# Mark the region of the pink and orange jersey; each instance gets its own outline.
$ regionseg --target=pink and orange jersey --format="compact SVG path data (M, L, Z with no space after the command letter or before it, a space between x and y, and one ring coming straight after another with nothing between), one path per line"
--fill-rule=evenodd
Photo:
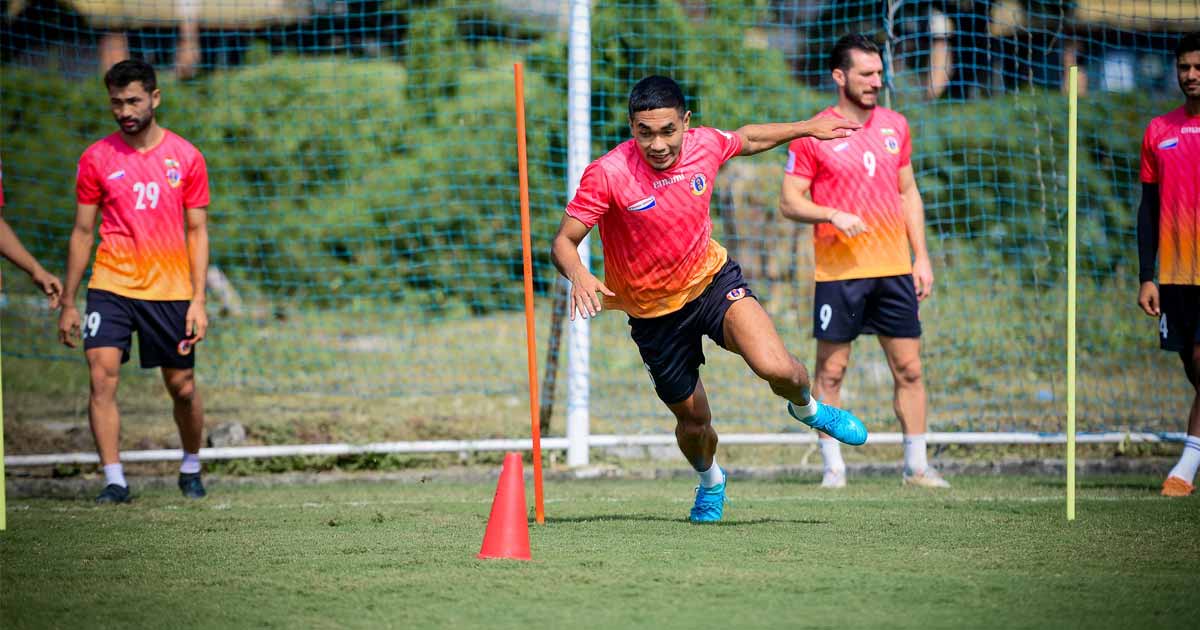
M167 130L162 141L148 151L139 152L124 142L119 132L110 135L90 146L80 158L76 186L78 203L99 205L101 213L100 238L89 287L136 299L170 301L192 299L193 293L186 236L185 209L208 207L209 191L206 165L202 155L190 142Z
M646 162L632 138L587 166L575 196L566 207L566 213L590 227L598 224L604 252L605 283L617 296L603 299L606 307L622 309L633 317L650 318L674 312L702 293L727 260L727 251L711 237L712 229L709 207L715 179L720 166L742 150L740 137L711 128L699 127L686 130L679 158L670 169L657 171Z
M1184 106L1151 120L1144 135L1141 152L1141 182L1158 184L1160 196L1159 223L1159 282L1163 284L1200 285L1200 116L1189 117Z
M850 279L884 277L912 273L911 253L899 191L898 176L899 170L910 164L912 151L908 123L900 113L876 106L862 128L846 139L822 141L809 137L793 140L788 147L786 174L806 178L812 182L810 192L814 203L859 216L867 225L870 231L849 239L830 223L814 225L815 279L819 282ZM817 116L841 117L831 106Z

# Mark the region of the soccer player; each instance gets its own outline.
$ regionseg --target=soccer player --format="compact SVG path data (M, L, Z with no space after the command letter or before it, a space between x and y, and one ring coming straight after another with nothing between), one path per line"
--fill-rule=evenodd
M11 261L19 268L29 274L33 281L48 297L50 308L57 308L62 291L62 285L59 279L46 271L22 244L7 222L0 216L0 254ZM3 187L0 182L0 212L4 205Z
M904 484L943 488L949 485L926 461L926 395L922 378L918 302L931 296L933 277L924 234L924 213L911 162L911 142L907 121L901 114L876 105L884 71L878 46L865 36L854 34L841 37L831 50L830 69L838 90L838 103L821 112L815 119L853 121L863 126L849 138L838 142L818 142L805 137L790 143L779 208L787 219L814 224L815 274L814 335L818 342L815 393L825 404L840 405L840 387L850 359L852 342L861 334L877 334L894 378L894 409L904 432ZM839 443L823 435L820 441L824 463L823 488L842 488L847 480Z
M820 403L809 395L810 383L805 367L787 352L774 326L744 280L738 265L711 236L710 200L719 166L734 156L760 153L798 137L844 138L860 125L839 119L747 125L731 133L707 127L692 127L681 89L670 77L652 76L639 81L629 93L628 116L632 137L587 166L552 243L552 258L559 271L571 282L571 316L595 317L602 307L625 310L634 340L659 396L677 418L675 433L679 447L700 478L689 520L701 523L722 519L727 478L714 457L718 440L698 368L703 363L702 336L707 335L719 345L742 356L755 374L767 381L774 392L788 401L788 411L794 418L852 444L863 444L867 429L854 415ZM576 246L598 224L604 252L605 280L600 282L581 262Z
M120 129L90 146L80 157L76 184L77 212L69 246L65 293L59 324L60 341L72 348L81 332L90 374L89 419L107 482L96 503L126 503L131 496L119 458L119 415L116 400L120 366L129 359L132 334L137 332L141 367L159 367L174 405L174 415L184 452L177 484L186 498L205 497L199 457L204 420L201 400L194 381L195 346L206 336L205 283L209 252L206 219L209 194L206 165L202 154L186 140L157 124L154 113L161 99L153 67L137 59L116 63L104 76L112 113ZM87 291L86 316L82 318L74 305L76 294L90 255L96 218L100 218L100 241Z
M1177 79L1185 98L1185 105L1151 120L1142 142L1140 176L1143 192L1138 214L1137 229L1140 286L1137 303L1146 314L1159 318L1160 348L1179 354L1189 382L1196 392L1190 410L1186 440L1182 455L1163 483L1161 495L1175 497L1191 495L1200 461L1200 170L1196 169L1200 161L1200 31L1182 36L1176 48ZM1156 257L1158 265L1158 286L1154 282Z

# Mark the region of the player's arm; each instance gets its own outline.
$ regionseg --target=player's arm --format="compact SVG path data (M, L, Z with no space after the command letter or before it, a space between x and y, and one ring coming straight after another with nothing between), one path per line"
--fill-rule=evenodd
M931 296L934 279L925 236L925 216L922 199L916 183L913 166L910 162L899 170L898 183L901 200L901 207L905 220L907 236L914 255L913 270L914 286L919 301Z
M186 315L186 333L193 344L202 341L205 337L208 323L206 312L206 282L209 259L209 238L207 230L207 208L186 208L187 242L193 290L193 296Z
M798 138L813 137L822 140L827 140L847 137L856 129L862 127L859 123L831 116L821 116L810 120L785 123L769 123L745 125L734 132L741 140L741 151L737 154L744 156L757 154Z
M94 232L99 206L95 204L77 203L76 219L69 240L65 282L61 301L62 307L59 320L58 331L60 341L69 347L76 347L75 339L79 337L81 321L76 305L77 293L90 257L94 238Z
M0 215L0 254L11 261L19 268L29 274L33 281L48 297L51 308L56 308L62 292L62 285L59 279L46 271L22 244L15 233L4 219Z
M574 321L576 310L582 318L594 317L601 309L601 302L595 293L598 291L611 297L616 295L590 272L582 262L577 249L590 230L586 224L568 214L564 214L558 230L552 241L551 258L557 269L571 284L571 302L569 308L570 319Z
M1138 304L1147 315L1156 317L1160 315L1160 308L1158 287L1154 282L1155 269L1159 242L1160 193L1158 184L1143 182L1141 202L1139 207L1137 221L1137 234L1139 265L1139 286Z
M840 211L834 208L820 205L812 201L810 194L812 180L805 177L789 174L784 176L780 199L779 212L786 218L793 221L812 224L823 223L830 223L847 236L853 237L870 230L858 215Z

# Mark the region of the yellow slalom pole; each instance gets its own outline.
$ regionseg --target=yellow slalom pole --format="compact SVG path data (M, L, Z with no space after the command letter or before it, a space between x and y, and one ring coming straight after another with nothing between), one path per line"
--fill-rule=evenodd
M1067 272L1068 293L1067 316L1067 447L1067 520L1075 520L1076 452L1076 268L1077 244L1077 159L1078 67L1073 65L1069 72L1068 189Z
M5 483L4 451L3 428L3 390L2 367L0 367L0 531L6 530L6 506ZM2 354L2 343L0 343L0 354Z

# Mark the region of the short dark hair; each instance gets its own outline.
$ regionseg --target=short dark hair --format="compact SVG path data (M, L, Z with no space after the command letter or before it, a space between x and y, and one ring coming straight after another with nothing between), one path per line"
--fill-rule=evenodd
M630 119L638 112L666 108L675 108L682 116L687 111L684 95L678 84L671 78L658 75L654 75L641 79L630 91L628 106Z
M880 55L880 49L874 40L864 34L852 33L843 36L835 42L829 57L829 67L830 71L837 69L848 71L852 65L852 58L850 52L854 50Z
M127 59L112 66L104 75L104 81L106 88L110 89L114 87L123 88L134 82L140 82L147 93L152 93L156 88L156 75L152 66L144 61L135 59Z
M1177 62L1185 53L1200 51L1200 31L1186 33L1181 37L1176 46L1175 52Z

